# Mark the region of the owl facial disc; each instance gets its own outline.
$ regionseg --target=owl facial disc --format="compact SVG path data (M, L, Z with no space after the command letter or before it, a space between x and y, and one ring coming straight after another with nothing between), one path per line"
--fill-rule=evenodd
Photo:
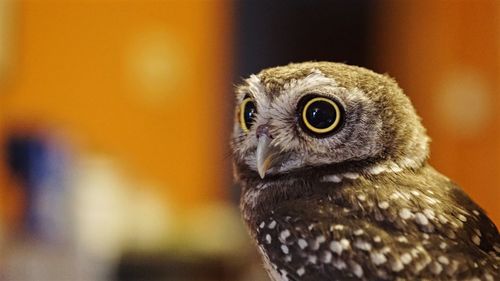
M259 174L262 179L265 177L266 172L272 165L278 154L277 148L271 145L271 137L267 134L263 134L258 136L258 142L256 152L256 166Z

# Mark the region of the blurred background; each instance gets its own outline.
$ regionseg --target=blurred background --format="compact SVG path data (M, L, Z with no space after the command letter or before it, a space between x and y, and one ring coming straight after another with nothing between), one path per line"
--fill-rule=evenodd
M1 1L0 5L0 280L268 280L245 231L237 209L239 190L232 182L228 137L233 120L233 86L246 76L266 67L308 60L338 61L367 67L393 76L412 99L432 139L431 164L460 184L490 215L496 223L500 222L500 115L495 114L500 108L500 1L438 1L432 0L386 1L277 0L273 1L230 0L150 1Z

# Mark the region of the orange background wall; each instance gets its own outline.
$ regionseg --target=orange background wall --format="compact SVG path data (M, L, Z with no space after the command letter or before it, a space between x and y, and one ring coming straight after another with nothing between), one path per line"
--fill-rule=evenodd
M393 76L412 99L432 139L430 162L440 171L456 182L484 208L499 226L500 222L500 117L498 113L500 109L500 1L453 1L414 0L410 1L384 1L380 8L381 13L378 17L376 40L377 44L376 61Z
M7 79L0 80L0 135L5 135L8 123L14 121L40 124L66 134L81 150L105 153L136 173L157 183L158 193L167 196L180 208L223 196L227 175L221 162L223 157L224 113L227 109L229 70L229 5L223 1L103 1L27 1L15 3L13 11L15 18L12 60Z

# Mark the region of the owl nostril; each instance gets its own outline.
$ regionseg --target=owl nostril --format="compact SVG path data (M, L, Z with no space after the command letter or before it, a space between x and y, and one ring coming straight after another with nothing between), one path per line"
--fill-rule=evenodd
M257 138L258 138L263 135L265 135L269 137L269 138L273 138L272 137L269 131L269 126L267 125L259 125L256 130L256 134Z

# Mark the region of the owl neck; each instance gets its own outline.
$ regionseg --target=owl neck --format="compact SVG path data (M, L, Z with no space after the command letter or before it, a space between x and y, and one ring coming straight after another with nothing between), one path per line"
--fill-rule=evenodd
M262 180L255 172L248 170L245 172L239 171L239 176L238 180L242 187L241 207L246 221L250 220L250 217L269 210L284 202L306 198L325 198L329 196L336 196L342 193L346 187L359 184L360 181L373 180L380 178L394 178L403 174L413 175L428 167L426 160L417 167L403 167L391 162L374 162L374 159L365 160L361 161L352 161L339 164L334 164L310 168L283 174L267 176Z

